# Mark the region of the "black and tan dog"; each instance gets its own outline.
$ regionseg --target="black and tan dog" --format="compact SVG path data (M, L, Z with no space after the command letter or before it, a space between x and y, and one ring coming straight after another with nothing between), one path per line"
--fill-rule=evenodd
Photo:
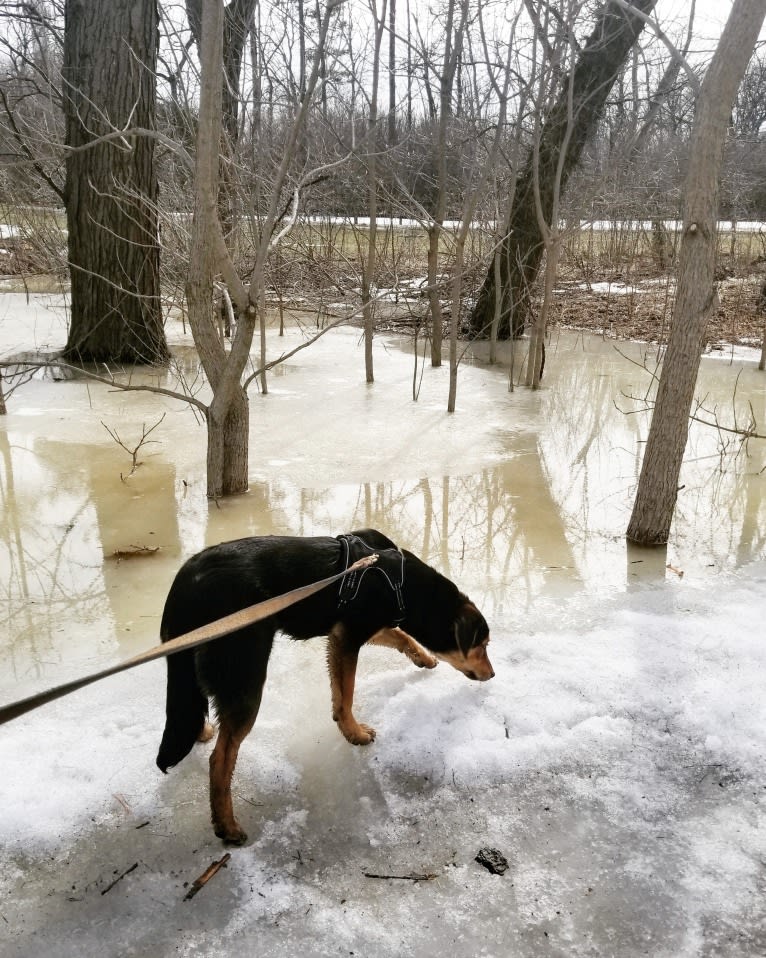
M327 634L333 717L348 742L362 746L375 740L375 730L356 721L352 711L356 666L360 648L367 642L402 651L418 667L433 668L441 658L472 679L485 681L494 675L486 650L490 634L484 617L455 584L374 529L337 537L252 537L211 546L190 559L180 569L168 594L160 627L163 642L257 602L343 571L356 559L373 551L379 555L376 565L341 579L340 587L333 585L265 620L193 650L180 652L168 658L166 725L156 762L163 772L185 758L196 740L208 740L214 731L207 723L208 697L212 698L219 724L218 738L210 758L210 798L214 833L227 842L241 845L247 837L233 815L231 783L239 747L253 726L258 713L274 634L279 630L297 640Z

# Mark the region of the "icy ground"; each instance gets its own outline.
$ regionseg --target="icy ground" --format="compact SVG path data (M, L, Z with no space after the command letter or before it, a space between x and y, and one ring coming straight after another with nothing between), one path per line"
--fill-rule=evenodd
M379 739L368 749L352 749L331 723L321 647L279 643L257 729L242 749L235 790L239 812L253 839L190 901L183 900L187 885L224 851L209 829L205 783L207 745L163 779L153 768L164 675L158 664L116 677L0 730L3 854L0 953L4 956L202 955L521 956L754 956L766 953L766 832L764 828L766 728L765 569L762 565L708 587L644 586L608 601L548 601L520 617L496 618L491 650L498 677L480 688L442 665L433 673L419 672L376 649L363 658L358 714L378 727ZM500 850L511 866L503 876L491 875L473 860L485 844ZM108 891L108 885L136 862L137 867Z
M251 840L189 901L187 887L226 851L208 825L206 745L163 778L154 764L163 718L164 666L157 662L98 684L0 728L0 958L75 958L257 955L458 958L763 956L766 952L766 643L766 576L761 459L714 473L703 448L692 448L669 561L687 575L626 555L623 535L641 435L635 420L616 410L623 366L634 377L635 367L578 337L568 359L558 344L543 391L508 393L504 373L473 364L462 371L455 418L443 414L447 370L426 371L418 404L410 400L411 356L380 340L375 390L362 386L358 333L347 331L306 351L253 404L253 492L235 502L208 509L199 479L205 449L185 414L169 410L152 457L130 482L120 481L125 455L108 440L101 419L128 436L157 419L157 409L93 385L35 381L13 396L2 430L4 508L1 565L13 605L0 653L2 702L107 664L154 643L163 595L183 555L236 532L338 532L359 524L361 501L415 551L430 528L431 563L447 570L482 605L492 628L493 681L477 686L448 668L421 673L388 650L363 651L355 711L379 731L372 747L347 746L331 722L323 643L277 643L256 729L242 748L234 786L236 807ZM116 564L103 558L116 546L155 540L162 546L154 559ZM498 850L510 863L505 875L491 875L474 860L484 845ZM757 406L764 387L751 363L738 380ZM17 303L12 343L30 342ZM719 363L708 365L707 377L740 376ZM56 343L39 317L35 342Z

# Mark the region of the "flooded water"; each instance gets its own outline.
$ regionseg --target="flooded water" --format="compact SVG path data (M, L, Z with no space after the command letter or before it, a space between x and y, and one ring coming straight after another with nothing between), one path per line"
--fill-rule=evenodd
M386 336L378 339L375 385L365 385L358 331L338 328L271 374L268 396L251 395L250 493L219 505L207 503L204 486L205 431L188 406L153 393L120 392L98 383L38 376L11 396L0 430L2 496L0 571L7 601L6 640L0 649L0 700L154 643L165 590L182 559L209 543L249 534L333 534L364 526L378 527L463 584L488 612L530 607L544 593L624 591L638 580L676 575L665 563L693 577L737 567L763 555L766 532L766 445L694 423L684 465L677 513L668 553L630 549L624 539L649 416L633 398L647 396L656 357L647 347L561 332L550 342L543 390L508 389L508 366L488 367L474 354L464 357L455 415L446 414L447 369L417 369L409 341ZM753 353L745 358L724 352L703 361L698 390L708 420L745 424L750 409L764 431L766 390ZM52 347L64 340L63 317L51 297L5 295L0 330L4 353L23 347ZM173 327L179 365L160 378L137 374L131 380L179 388L179 376L191 384L199 373L187 337ZM138 454L139 465L131 475L132 458L109 434L107 427L130 449L158 422ZM295 329L283 341L273 332L271 354L279 354L299 340Z
M186 887L223 851L209 826L204 746L164 778L153 765L164 716L164 665L156 662L109 679L0 728L1 805L0 952L4 958L38 955L225 956L251 949L272 956L360 954L366 958L520 956L693 958L766 954L765 831L766 659L761 636L766 607L766 456L763 443L693 423L677 512L668 551L628 549L624 539L649 416L642 408L656 358L649 348L558 331L549 345L544 389L509 388L508 363L489 367L478 353L464 356L455 415L446 414L448 369L417 368L410 342L390 335L377 338L374 385L366 385L359 331L339 328L271 373L268 395L251 394L250 491L218 505L205 499L205 429L188 407L165 396L40 375L11 395L0 428L2 635L0 639L0 703L106 666L155 644L165 593L182 560L208 543L255 533L332 534L372 524L452 577L480 605L490 623L496 679L479 687L443 666L426 675L383 650L365 650L357 684L360 718L378 726L379 738L367 750L348 747L331 722L323 643L277 642L258 725L241 750L234 797L251 840L191 903L183 901ZM754 351L704 359L697 391L706 417L728 427L754 413L763 433L766 384ZM60 302L51 296L0 296L2 353L61 345L66 331ZM188 334L175 324L169 330L178 363L160 376L134 373L132 383L199 386ZM486 843L504 852L511 866L504 877L490 876L473 859ZM269 336L272 357L297 344L300 332ZM133 470L129 451L152 429Z

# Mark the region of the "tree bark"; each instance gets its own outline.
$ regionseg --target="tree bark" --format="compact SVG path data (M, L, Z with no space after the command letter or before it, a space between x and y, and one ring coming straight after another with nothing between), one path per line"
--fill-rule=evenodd
M368 120L367 193L369 225L366 257L362 267L361 298L363 308L365 369L366 383L374 383L373 343L375 319L375 306L373 293L377 261L377 224L378 202L377 160L378 142L378 97L381 49L386 13L386 0L382 0L380 16L378 16L377 3L371 3L371 10L374 21L374 37L371 93Z
M195 208L186 295L189 320L200 359L213 392L213 399L207 411L207 496L214 498L246 492L248 484L249 407L246 393L239 383L244 362L236 363L227 353L217 331L213 316L213 282L219 267L220 248L213 238L221 235L218 213L219 151L221 139L221 107L222 87L220 79L223 37L223 18L219 0L206 4L202 12L200 116L197 139L197 165L195 179ZM242 321L253 324L253 318L245 314Z
M499 295L501 305L498 336L505 339L521 334L528 318L530 290L538 274L544 251L544 241L537 212L535 194L535 177L539 178L540 200L545 221L550 223L560 153L568 135L569 141L560 176L560 187L562 191L601 115L608 95L645 23L643 18L626 12L617 4L608 0L601 9L594 31L581 50L572 76L564 78L558 99L545 118L540 137L539 152L531 149L518 179L501 246ZM492 326L497 295L494 264L490 263L471 317L471 330L474 336L486 338ZM633 0L631 5L640 13L649 14L657 0Z
M395 147L397 140L396 115L396 0L389 0L389 46L388 69L389 91L388 134L388 144L389 148Z
M727 130L736 94L766 16L766 0L736 0L700 90L691 140L685 197L684 223L679 258L678 284L669 342L662 368L653 416L627 536L628 540L647 546L667 544L679 488L679 477L688 435L688 424L708 317L718 302L714 279L719 179Z
M222 133L218 209L225 236L232 237L236 223L236 185L233 173L234 163L240 135L239 112L242 65L247 38L252 28L257 0L229 0L224 9L222 97L221 104ZM187 0L186 7L191 31L199 50L201 41L202 0Z
M763 372L766 368L766 323L765 321L763 332L761 350L761 354L758 368ZM766 279L764 279L759 295L758 307L762 312L766 313Z
M169 356L162 323L159 276L158 186L154 160L154 140L149 136L129 135L97 143L98 138L126 128L154 129L156 93L155 71L158 40L158 14L155 0L136 0L131 4L105 4L96 0L66 0L64 56L62 72L67 145L65 199L68 231L68 252L71 281L71 325L63 356L73 362L164 363Z
M453 89L460 60L468 13L468 0L459 0L459 18L455 25L455 0L448 0L447 17L444 45L444 58L440 77L438 122L432 160L436 178L436 189L431 211L432 219L428 232L427 278L431 327L431 362L433 367L441 367L443 334L443 314L441 306L442 293L439 282L439 267L440 243L446 217L447 195L447 133L452 110Z

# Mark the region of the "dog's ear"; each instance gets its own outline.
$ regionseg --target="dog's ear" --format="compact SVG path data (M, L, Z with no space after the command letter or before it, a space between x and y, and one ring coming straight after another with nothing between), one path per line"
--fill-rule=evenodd
M481 613L470 601L466 600L460 608L453 626L457 648L463 656L467 656L470 650L484 641L489 633L488 627Z

